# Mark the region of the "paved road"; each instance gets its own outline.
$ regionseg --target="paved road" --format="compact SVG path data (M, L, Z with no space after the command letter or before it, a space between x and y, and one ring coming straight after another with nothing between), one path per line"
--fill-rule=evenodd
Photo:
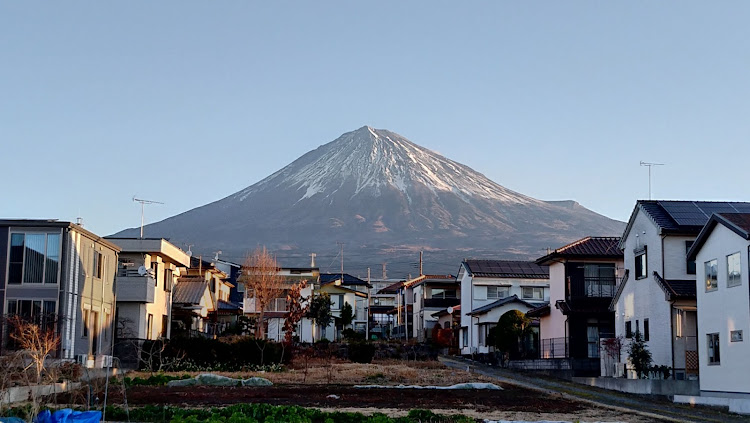
M657 421L690 422L750 422L750 417L730 413L724 409L705 407L693 407L681 404L675 404L665 397L659 396L629 394L592 387L560 379L535 375L528 372L521 372L489 366L460 358L452 357L440 357L440 361L450 367L469 371L493 378L504 383L553 394L561 394L566 397L596 405L639 414L651 418Z

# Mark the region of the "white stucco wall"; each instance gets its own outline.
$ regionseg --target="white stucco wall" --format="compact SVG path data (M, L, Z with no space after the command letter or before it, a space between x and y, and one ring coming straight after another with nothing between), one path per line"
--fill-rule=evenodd
M696 264L697 287L698 315L698 343L700 374L700 391L750 393L750 383L748 379L750 372L750 293L748 278L748 242L719 223L715 228L697 255ZM727 255L740 251L741 286L727 287ZM718 268L718 290L706 292L704 283L705 277L704 262L717 258ZM706 336L711 333L719 333L720 355L720 363L709 365L707 355L708 349ZM742 330L743 342L731 342L730 331Z
M671 327L670 304L666 301L664 292L653 278L654 270L663 275L662 266L662 241L657 227L649 217L639 210L635 218L633 226L624 243L624 267L629 273L629 277L616 305L615 310L615 334L625 337L625 321L632 321L632 331L636 332L636 319L642 332L644 319L649 318L650 334L650 340L646 343L649 350L652 354L653 364L672 366L672 332ZM647 277L642 279L636 279L635 268L635 248L647 245ZM677 254L675 244L665 243L674 247L664 254ZM686 261L684 241L681 245L682 262ZM627 355L624 348L622 358L626 359ZM684 262L682 267L684 273Z

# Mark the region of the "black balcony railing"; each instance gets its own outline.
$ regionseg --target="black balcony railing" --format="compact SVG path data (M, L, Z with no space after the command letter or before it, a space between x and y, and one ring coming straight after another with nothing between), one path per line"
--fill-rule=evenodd
M460 304L460 299L452 298L429 298L424 300L424 308L444 308L456 306Z
M613 297L616 290L616 279L613 277L585 277L583 278L569 278L569 293L571 297L607 298Z
M540 342L540 349L539 353L540 358L567 358L569 355L569 345L567 336L566 337L543 339Z

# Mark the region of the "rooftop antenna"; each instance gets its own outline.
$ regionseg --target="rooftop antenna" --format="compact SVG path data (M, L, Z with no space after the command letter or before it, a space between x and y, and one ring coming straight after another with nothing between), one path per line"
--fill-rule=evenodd
M316 253L311 253L310 255L311 259L311 263L310 267L312 268L315 268L315 263Z
M665 164L661 163L652 163L648 162L640 161L640 166L644 166L648 167L649 181L649 200L651 200L651 168L654 166L662 166Z
M156 201L149 200L139 199L134 196L133 197L133 201L141 204L141 219L140 234L140 238L143 239L144 216L144 208L145 204L164 204L164 203Z
M215 252L215 256L214 261L218 261L219 259L219 255L223 253L221 250Z
M191 247L195 244L191 244L187 245L188 247L188 251L185 253L190 257L192 257L193 252L192 254Z

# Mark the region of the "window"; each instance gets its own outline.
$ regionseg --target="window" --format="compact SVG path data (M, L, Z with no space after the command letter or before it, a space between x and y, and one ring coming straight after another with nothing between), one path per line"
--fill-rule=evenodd
M161 332L160 337L166 338L167 337L168 329L168 324L169 320L167 315L163 315L162 318Z
M713 259L704 263L705 275L705 288L706 292L713 291L718 288L717 277L718 272L717 267L717 259Z
M632 322L630 321L626 321L626 325L625 332L626 332L625 337L627 338L631 338L633 337L632 326Z
M89 335L89 316L90 312L89 310L85 310L83 311L82 330L82 337L88 337Z
M587 297L614 297L616 283L615 276L615 264L584 264L584 295Z
M433 288L431 291L431 298L435 299L452 298L456 298L456 291L452 290Z
M635 250L635 279L643 279L647 277L647 256L646 245L642 249Z
M465 326L461 328L462 334L462 345L465 347L469 346L468 345L468 327Z
M343 295L331 295L330 300L331 298L331 310L341 310L343 305Z
M153 314L148 314L147 320L147 324L146 339L152 339L153 319Z
M538 287L523 287L522 294L524 299L532 299L543 300L544 296L544 288Z
M158 262L154 259L151 263L152 274L154 279L155 287L158 287Z
M12 233L11 238L8 271L8 284L37 283L58 284L61 242L60 234L52 233Z
M109 312L105 312L103 326L104 339L105 341L109 341L110 337L111 327L112 322L111 319L111 315Z
M173 280L173 273L172 269L166 268L164 271L164 278L163 287L165 292L170 292L172 288ZM242 286L242 284L239 285Z
M720 358L719 333L713 333L711 334L707 334L707 344L708 352L707 356L709 365L716 365L720 364Z
M18 316L29 322L32 322L41 326L43 330L54 330L54 326L56 322L56 301L28 300L8 300L7 303L6 313L8 317L13 316Z
M686 260L686 273L692 275L696 274L696 264L694 260ZM686 249L685 247L686 253L687 256L687 253L693 245L694 241L685 241Z
M732 287L741 285L741 275L740 254L741 253L737 252L728 256L727 257L727 287Z
M649 336L650 338L649 331L649 319L647 318L643 320L644 326L643 324L644 332L644 339L645 341L649 341Z
M98 279L102 279L103 273L103 264L104 258L102 254L97 251L93 251L92 268L92 276Z
M509 287L497 286L487 286L487 299L501 299L507 297L509 294Z

